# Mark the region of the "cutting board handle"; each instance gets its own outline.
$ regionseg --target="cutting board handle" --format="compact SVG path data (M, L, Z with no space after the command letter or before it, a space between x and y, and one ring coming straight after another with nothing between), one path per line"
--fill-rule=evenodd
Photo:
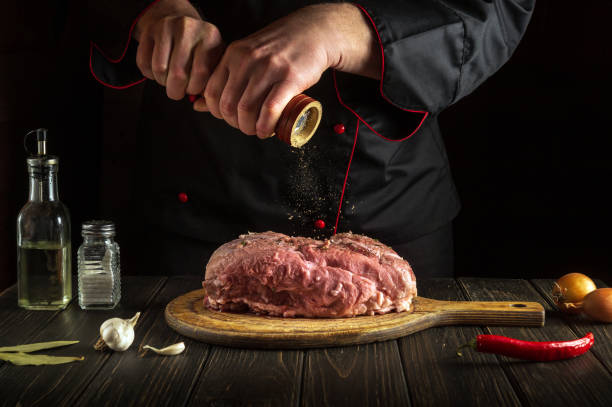
M544 325L545 313L543 306L539 303L535 302L511 301L504 302L484 301L443 301L425 298L419 296L416 300L418 312L433 312L439 316L438 325L455 325L459 324L470 325L490 325L521 326L540 327Z

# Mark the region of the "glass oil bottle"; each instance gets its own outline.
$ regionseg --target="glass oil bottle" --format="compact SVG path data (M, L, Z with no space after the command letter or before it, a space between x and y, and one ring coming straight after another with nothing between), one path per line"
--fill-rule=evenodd
M29 193L28 200L19 213L17 220L17 259L18 305L26 309L41 310L50 310L65 309L72 297L71 264L71 229L69 212L65 205L59 200L57 178L59 158L46 153L47 129L38 129L27 133L25 141L27 147L28 136L36 135L37 152L27 157L27 166L29 177Z

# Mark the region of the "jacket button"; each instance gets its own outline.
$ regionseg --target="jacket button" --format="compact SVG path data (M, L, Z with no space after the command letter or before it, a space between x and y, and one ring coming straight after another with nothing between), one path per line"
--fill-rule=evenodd
M182 203L186 203L188 201L188 197L186 193L182 192L179 192L177 196L179 201Z
M343 134L345 131L345 126L341 123L334 125L333 129L336 134Z
M318 229L323 229L325 226L325 222L321 219L319 219L314 222L314 226Z

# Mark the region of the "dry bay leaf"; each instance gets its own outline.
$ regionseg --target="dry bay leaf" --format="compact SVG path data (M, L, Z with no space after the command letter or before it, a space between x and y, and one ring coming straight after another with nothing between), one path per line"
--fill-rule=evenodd
M46 349L48 349L65 346L77 343L80 341L53 341L51 342L44 342L27 344L23 345L19 345L7 347L0 347L0 352L31 352Z
M0 353L0 360L4 360L16 365L54 365L67 363L84 360L84 357L60 356L36 355L20 352L13 352L9 353Z

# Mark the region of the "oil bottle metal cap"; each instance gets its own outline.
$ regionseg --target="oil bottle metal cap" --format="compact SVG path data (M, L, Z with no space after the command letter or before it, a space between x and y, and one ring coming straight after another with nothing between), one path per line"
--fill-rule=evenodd
M56 156L52 156L46 155L48 156L32 156L27 158L26 161L29 166L41 167L43 166L48 167L57 166L59 163L59 158Z

